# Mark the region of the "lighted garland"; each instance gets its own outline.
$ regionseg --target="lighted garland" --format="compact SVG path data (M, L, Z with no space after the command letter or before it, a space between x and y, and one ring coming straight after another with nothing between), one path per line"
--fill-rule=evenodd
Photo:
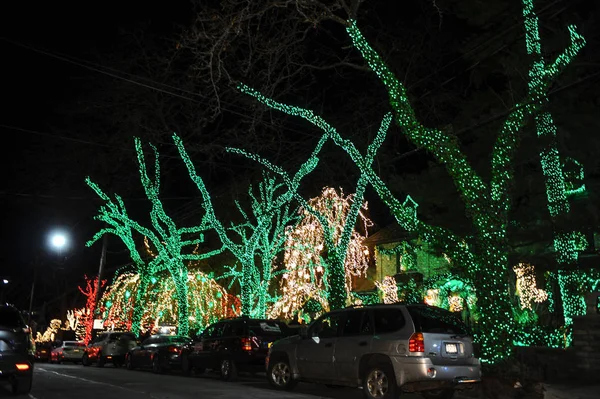
M406 241L404 241L392 248L387 249L381 246L377 246L376 256L379 255L392 256L399 255L400 259L399 260L401 267L402 271L415 270L417 269L417 261L416 246Z
M313 209L312 213L302 207L300 211L302 217L299 223L287 232L286 247L283 260L286 271L283 275L280 284L281 297L268 313L273 317L279 317L290 318L303 306L306 301L312 298L319 302L324 309L330 309L328 293L332 291L328 289L331 284L328 278L331 274L327 262L323 260L322 254L326 246L325 230L322 221L313 214L316 212L327 220L327 225L331 226L332 240L338 246L344 231L344 224L355 200L355 195L345 196L341 188L339 193L333 188L325 187L319 197L312 198L308 202L309 206ZM352 278L365 276L368 267L369 251L363 242L367 235L362 235L357 230L353 230L346 251L344 270L344 289L347 295L352 289ZM363 213L359 212L359 221L362 225L362 230L367 232L372 223ZM367 209L366 202L361 205L363 210Z
M544 290L537 288L537 284L535 276L535 270L533 265L523 263L519 263L513 267L517 279L516 284L516 292L520 299L521 309L532 309L532 302L539 303L546 301L548 298L548 293Z
M86 345L89 343L92 337L92 333L94 320L94 316L97 306L100 311L102 311L102 303L96 304L97 290L103 288L107 281L108 280L102 280L100 284L98 284L98 276L93 279L86 277L88 275L84 276L85 282L85 288L78 286L79 291L87 298L86 300L85 311L83 311L79 314L85 318L80 321L81 325L85 327L85 334L82 340Z

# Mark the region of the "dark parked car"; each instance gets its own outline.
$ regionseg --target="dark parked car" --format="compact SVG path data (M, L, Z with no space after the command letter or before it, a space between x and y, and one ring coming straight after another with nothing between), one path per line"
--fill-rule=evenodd
M207 327L200 336L184 347L182 353L182 369L184 373L189 374L194 369L199 372L203 372L207 369L219 370L222 380L234 379L238 371L265 371L265 361L270 345L275 341L287 336L287 327L284 323L274 320L242 318L238 318L220 321Z
M33 365L35 349L35 345L29 328L25 323L19 311L15 307L4 305L0 305L0 379L6 379L10 382L13 393L18 394L29 394L32 385Z
M43 342L45 343L36 343L35 348L35 361L44 362L48 362L50 359L51 353L53 348L51 343Z
M102 367L108 362L112 362L115 367L119 367L125 362L125 356L132 348L136 346L136 338L133 334L126 332L106 332L100 334L88 344L83 355L82 362L83 366L88 366L95 362L97 367Z
M159 374L172 369L179 369L181 366L181 352L183 346L191 342L191 338L183 336L171 335L152 335L127 353L126 360L126 367L130 370L137 368L151 368L153 372Z

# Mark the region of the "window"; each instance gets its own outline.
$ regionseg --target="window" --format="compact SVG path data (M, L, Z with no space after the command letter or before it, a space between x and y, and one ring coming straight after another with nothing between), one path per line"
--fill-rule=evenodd
M382 334L394 332L400 330L405 324L405 320L401 308L380 308L378 309L374 309L374 328L376 334Z
M224 325L225 324L222 323L215 325L213 329L211 335L210 333L210 338L218 338L222 336Z
M216 325L212 325L208 327L203 331L202 336L204 338L210 338L213 333L215 326Z
M408 306L407 308L413 320L416 331L426 333L434 333L465 334L470 334L462 321L452 313L444 309L426 306Z
M282 330L279 323L277 321L261 320L253 320L248 322L249 335L252 336L263 337L267 336L272 337L278 337L282 336Z
M25 324L19 312L15 308L9 307L0 307L0 325L4 327L15 328L24 328Z
M346 312L346 318L343 325L342 334L344 336L371 335L373 331L372 325L370 320L370 316L368 312L364 310L355 310Z
M332 313L324 315L311 326L311 332L310 336L314 337L325 338L332 338L337 336L340 325L340 323L342 316L342 312Z

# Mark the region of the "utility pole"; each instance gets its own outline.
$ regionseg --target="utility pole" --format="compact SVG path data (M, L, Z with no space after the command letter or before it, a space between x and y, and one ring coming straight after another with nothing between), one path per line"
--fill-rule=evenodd
M98 304L100 297L100 293L102 276L106 261L108 235L104 234L102 241L102 245L100 261L99 267L97 284L96 289L96 295L94 303L94 314L98 308Z
M34 269L33 274L33 278L30 295L30 300L28 314L28 326L32 325L31 324L33 307L33 302L35 290L35 286L37 274L38 265L39 261L39 255L37 255L34 262L33 267Z

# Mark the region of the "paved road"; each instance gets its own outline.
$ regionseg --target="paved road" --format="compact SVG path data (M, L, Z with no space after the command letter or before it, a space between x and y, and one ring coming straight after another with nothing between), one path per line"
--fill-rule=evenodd
M251 398L256 399L361 399L363 393L357 389L343 388L331 389L317 384L301 384L292 392L282 392L273 390L269 387L264 375L243 375L235 382L224 382L219 380L216 374L207 374L191 378L180 375L158 375L144 371L131 371L124 369L116 369L110 366L104 368L88 367L77 365L58 365L38 363L35 368L33 387L31 394L28 399L111 399L115 398L138 399L196 399L200 398L225 399ZM12 397L6 387L0 390L0 399ZM423 398L419 395L404 395L403 399Z

